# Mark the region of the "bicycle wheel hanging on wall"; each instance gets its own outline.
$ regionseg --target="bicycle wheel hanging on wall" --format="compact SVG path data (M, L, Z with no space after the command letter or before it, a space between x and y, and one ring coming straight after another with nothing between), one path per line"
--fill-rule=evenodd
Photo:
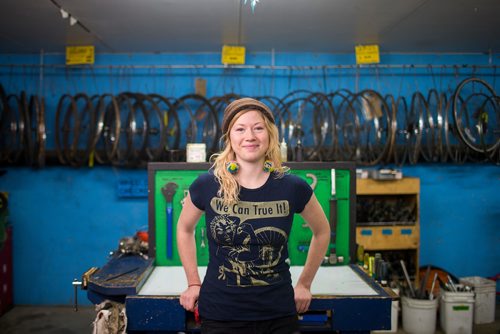
M403 139L407 137L401 137L398 133L398 124L406 124L406 121L400 122L398 123L398 105L400 101L400 97L396 100L393 95L387 94L384 99L389 109L388 109L390 117L390 125L391 137L387 154L385 161L387 163L394 163L400 166L405 162L403 160L401 163L401 158L398 151L399 147L399 143L398 139ZM401 112L404 113L404 119L406 119L407 107L406 102L402 96L401 99L405 106ZM406 148L407 146L406 141L404 141L402 147ZM404 152L407 154L407 151ZM406 157L403 158L406 159Z
M445 149L446 154L448 159L455 163L463 164L468 158L469 152L471 151L469 147L466 146L460 138L458 132L455 122L453 122L453 108L452 106L453 102L453 98L449 98L447 102L444 111L444 127Z
M406 127L409 134L409 156L408 156L410 164L415 164L418 162L420 155L423 129L424 125L423 115L427 113L428 106L425 98L421 93L417 91L412 96L411 105L408 116L407 121L407 125Z
M174 107L179 117L181 124L181 128L185 130L186 143L206 143L206 148L207 156L209 156L217 151L219 127L216 111L208 100L204 96L193 94L188 94L178 99L175 104Z
M430 89L426 97L427 107L423 116L423 122L424 120L422 138L421 155L426 162L435 162L439 159L440 153L440 149L439 134L441 129L438 124L438 109L440 109L440 102L441 102L439 94L436 89Z
M89 161L91 149L92 149L95 135L95 110L90 97L83 93L73 96L76 106L76 114L68 113L65 115L70 118L72 114L77 120L64 119L74 125L74 133L68 132L64 134L69 137L63 137L64 149L68 162L75 167L81 167ZM72 128L69 125L68 128Z
M125 125L127 136L128 155L127 164L130 167L140 167L144 165L147 160L147 155L146 151L148 143L149 125L148 111L147 107L143 102L141 95L129 92L126 92L119 95L124 96L128 99L128 103L130 104Z
M389 114L389 108L386 102L380 94L372 90L364 90L359 93L354 95L350 103L351 108L356 112L359 123L359 146L356 150L355 161L361 165L375 165L381 162L386 158L390 148L392 132Z
M224 116L224 111L229 104L235 100L240 98L240 96L233 93L229 93L221 96L216 96L209 99L209 102L212 106L215 112L217 118L217 122L219 125L222 124L223 114ZM216 136L217 140L220 141L222 134L219 126ZM223 146L222 142L218 142L217 150L221 150Z
M115 156L120 138L120 132L121 122L118 102L114 95L110 94L103 94L97 97L97 103L93 97L96 113L96 125L94 141L92 147L94 154L94 158L98 163L102 164L111 162Z
M37 167L45 167L45 151L46 139L45 116L45 103L43 98L40 98L36 95L32 95L29 101L28 108L30 123L30 128L27 135L30 137L34 145L31 159L30 160L30 164Z
M60 97L56 110L55 123L55 147L58 159L61 164L65 165L69 163L64 150L64 145L63 140L66 140L68 136L67 133L71 131L69 121L70 117L65 115L70 114L75 114L77 111L76 103L72 95L68 94L65 94Z
M475 152L482 153L487 156L493 155L500 144L500 112L498 99L496 94L492 87L484 80L477 78L469 78L462 81L457 87L453 96L453 117L461 140L471 149Z
M5 99L2 114L2 124L1 128L3 145L2 152L2 160L5 160L9 164L16 164L20 162L20 158L25 148L25 122L27 111L21 97L14 94L9 94Z
M178 160L174 157L178 151L179 147L180 137L180 122L177 114L174 107L175 101L172 102L168 99L160 95L156 94L150 94L149 96L152 98L160 110L161 116L162 114L164 133L165 131L164 147L164 151L160 157L160 161L176 161Z

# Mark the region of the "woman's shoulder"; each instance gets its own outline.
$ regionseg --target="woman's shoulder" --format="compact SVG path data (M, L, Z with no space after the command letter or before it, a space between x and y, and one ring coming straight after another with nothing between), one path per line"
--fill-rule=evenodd
M309 200L313 192L312 188L307 181L303 178L297 175L291 174L285 174L280 180L278 184L275 184L277 191L281 192L282 194L286 194L287 198L291 199L294 204L296 211L293 211L300 213L303 209L305 205Z
M286 173L281 177L276 178L277 180L281 180L282 183L287 184L297 185L307 184L307 182L302 178L289 172L287 173Z
M204 172L196 177L196 179L190 184L189 190L191 194L207 194L211 193L216 192L218 188L218 184L213 173L208 172Z
M295 180L300 179L300 177L294 174L290 171L289 171L285 173L284 172L283 177L284 179Z
M216 179L214 174L213 171L210 170L199 175L198 176L195 181L196 182L206 183L209 182L216 182Z

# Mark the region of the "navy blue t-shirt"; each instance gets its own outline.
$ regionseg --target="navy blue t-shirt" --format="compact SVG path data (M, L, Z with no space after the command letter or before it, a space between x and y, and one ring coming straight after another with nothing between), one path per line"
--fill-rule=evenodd
M205 215L210 256L206 275L202 285L198 302L200 315L207 319L224 321L239 320L264 320L287 316L296 314L293 289L288 265L285 261L288 257L287 243L293 220L294 213L300 213L312 196L312 189L305 180L293 175L285 175L279 179L272 173L264 185L256 189L241 188L239 200L236 204L226 206L217 195L219 185L212 172L199 176L192 184L189 189L192 202L199 209L205 211Z

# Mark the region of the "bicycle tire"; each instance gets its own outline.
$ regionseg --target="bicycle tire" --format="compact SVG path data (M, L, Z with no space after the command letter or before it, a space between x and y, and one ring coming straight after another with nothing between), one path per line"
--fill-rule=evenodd
M96 124L95 119L95 110L90 97L84 93L79 93L73 96L75 102L76 108L74 128L73 135L74 137L71 144L67 140L68 147L67 154L68 152L67 158L71 166L76 167L80 167L89 162L90 154L95 138L95 128Z
M440 99L439 93L435 89L431 89L428 93L426 99L427 107L423 116L423 120L424 122L423 127L422 140L421 155L426 162L436 162L439 157L437 143L437 139L439 130L437 127L437 116L439 107Z
M21 109L21 116L23 120L24 125L22 130L23 142L23 151L24 161L27 166L32 166L34 159L34 142L32 134L32 126L29 107L27 96L25 91L21 91L20 95Z
M6 97L9 112L8 115L8 124L10 128L10 135L6 138L11 141L7 145L7 160L8 164L14 165L18 163L23 153L24 148L25 130L25 125L24 120L25 116L23 110L23 106L20 97L14 94L11 94Z
M459 164L463 164L468 158L468 151L469 149L462 141L459 136L457 128L454 122L452 123L449 121L454 117L449 115L453 113L452 107L453 99L448 99L445 110L444 116L445 142L447 154L449 159L455 163Z
M164 153L162 160L166 160L165 152L171 150L178 150L180 139L180 125L179 118L172 103L166 98L160 95L156 94L150 94L149 96L153 99L158 106L163 116L165 136Z
M410 164L415 164L419 161L420 155L422 138L423 128L424 121L423 120L424 110L427 110L427 103L424 96L419 91L413 93L406 125L408 133L410 134L408 144L409 142L409 154L408 158Z
M457 87L453 96L453 116L457 127L458 133L462 141L473 151L487 155L491 152L497 149L500 144L500 137L499 106L494 89L485 81L478 78L472 77L463 80ZM472 85L473 93L475 89L476 84L485 88L490 95L489 101L493 101L493 105L494 113L492 118L489 113L480 108L473 111L472 115L467 114L463 114L463 105L459 105L461 99L457 98L463 94L467 85ZM465 124L473 121L476 120L474 124ZM493 127L489 124L494 121ZM465 101L463 97L461 98Z
M366 134L366 141L363 152L361 164L371 166L373 166L380 163L386 159L391 145L392 135L392 130L391 126L389 108L386 102L380 94L373 90L367 89L358 93L368 102L367 106L371 109L371 119L366 122L368 129L373 129L373 131L368 130Z
M56 110L55 125L55 146L57 157L60 163L64 165L68 163L67 159L65 157L65 153L63 148L63 144L64 132L68 130L61 126L65 125L64 124L62 119L66 117L67 108L70 107L73 109L77 109L72 95L68 94L65 94L60 97ZM70 101L69 102L69 106L65 104L66 100Z

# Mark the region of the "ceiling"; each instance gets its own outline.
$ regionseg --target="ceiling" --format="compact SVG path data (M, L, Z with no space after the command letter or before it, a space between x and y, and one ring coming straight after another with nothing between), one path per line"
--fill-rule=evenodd
M95 45L97 52L135 53L144 52L220 52L222 44L245 45L248 52L274 51L282 52L352 53L356 44L379 44L381 52L406 53L500 53L500 0L259 0L252 13L251 1L237 0L2 0L0 15L0 53L13 53L64 52L66 45ZM60 6L79 21L71 27L68 19L63 19L60 12Z

